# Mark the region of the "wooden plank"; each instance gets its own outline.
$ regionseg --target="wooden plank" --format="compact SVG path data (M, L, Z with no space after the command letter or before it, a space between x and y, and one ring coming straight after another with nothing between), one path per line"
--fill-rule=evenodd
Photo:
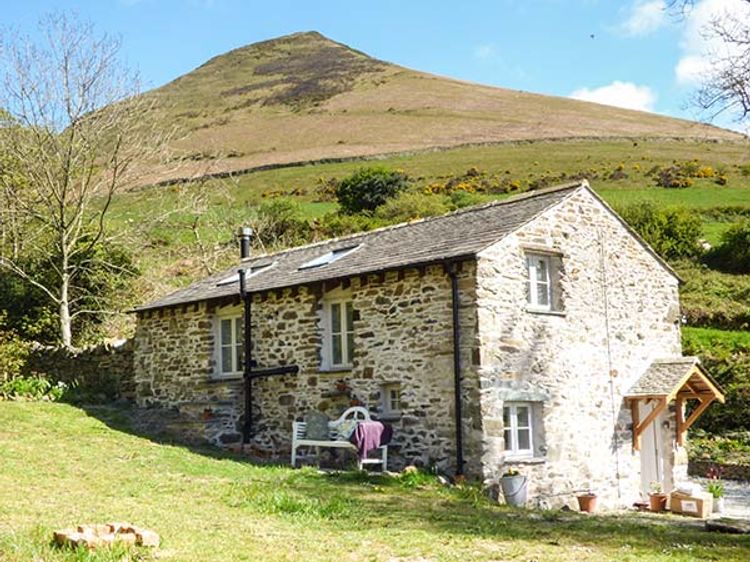
M640 450L640 438L636 436L635 430L639 422L638 400L634 399L630 399L629 401L630 403L632 424L633 438L633 450Z
M696 400L700 400L701 397L706 396L710 396L710 394L697 394L690 392L679 392L676 397L676 398L684 400L689 400L691 399Z
M634 424L634 447L638 451L640 448L640 442L641 436L646 427L653 423L656 418L660 414L667 408L667 401L665 397L657 399L657 404L654 408L643 421L637 424Z
M697 419L708 407L713 401L715 397L711 396L709 397L705 397L700 399L700 404L696 408L690 415L684 424L684 431L687 431L693 424Z
M684 442L685 429L684 426L684 399L678 395L676 402L676 428L677 442L679 446L683 446Z

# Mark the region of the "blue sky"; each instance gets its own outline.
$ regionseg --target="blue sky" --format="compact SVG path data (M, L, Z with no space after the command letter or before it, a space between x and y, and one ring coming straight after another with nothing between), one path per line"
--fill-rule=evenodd
M77 2L53 0L27 0L3 3L3 23L33 33L39 15L55 10L72 11L94 22L98 30L122 36L126 60L141 72L147 86L156 87L202 64L209 58L236 47L296 31L315 30L376 57L416 69L476 82L541 93L576 97L690 118L698 117L689 103L696 73L702 68L700 26L715 10L731 7L743 0L700 0L694 14L683 20L665 14L663 0L486 0L455 2L410 0L348 1L275 0L262 2L234 0L82 0Z

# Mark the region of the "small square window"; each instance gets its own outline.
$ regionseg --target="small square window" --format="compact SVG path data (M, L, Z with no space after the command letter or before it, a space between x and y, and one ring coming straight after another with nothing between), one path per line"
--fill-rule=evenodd
M515 458L532 457L534 452L534 443L533 410L532 403L505 403L503 410L504 436L506 455L511 458Z
M384 416L395 416L401 414L402 405L401 386L397 383L385 384L381 389L382 405L382 412Z

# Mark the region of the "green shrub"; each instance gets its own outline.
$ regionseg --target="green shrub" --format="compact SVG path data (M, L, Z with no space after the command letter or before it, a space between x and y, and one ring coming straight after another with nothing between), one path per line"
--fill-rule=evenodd
M732 273L750 273L750 221L731 226L722 236L720 245L710 251L706 258L708 264L720 270Z
M388 222L393 223L404 222L417 219L445 214L451 210L444 196L430 195L418 192L407 192L401 194L385 203L376 210L376 217Z
M256 233L262 244L274 247L285 247L304 243L310 240L312 232L311 226L304 216L298 202L285 198L277 198L261 204L256 210L257 218L255 225Z
M690 458L697 460L711 461L723 464L750 464L750 431L730 431L718 436L699 429L691 432L687 445Z
M465 191L456 191L451 193L449 197L451 207L455 209L459 209L479 204L483 202L482 197L476 194Z
M12 379L20 375L27 361L30 349L28 343L22 340L14 333L0 329L0 382ZM2 317L0 317L0 325L2 322Z
M45 377L40 375L31 375L29 376L20 376L4 381L0 386L0 399L10 400L49 401L56 401L62 398L68 388L66 384L62 382L53 383Z
M698 419L694 427L715 434L724 434L735 431L750 431L750 418L747 414L750 410L750 340L746 332L735 332L716 330L685 328L683 332L683 346L685 355L699 355L705 368L716 380L725 392L726 404L713 404Z
M699 240L702 235L702 221L696 214L681 208L662 209L649 202L630 205L620 209L619 213L626 222L643 237L646 242L658 253L664 258L673 259L684 257L693 257L699 255L701 251Z
M365 212L372 212L388 200L394 197L408 186L409 180L405 174L399 171L395 171L382 167L369 167L359 169L353 174L340 181L336 187L336 197L343 213L350 214Z
M316 239L324 239L342 236L359 232L369 231L384 224L377 218L360 214L354 215L343 215L337 212L331 212L316 220L314 226Z

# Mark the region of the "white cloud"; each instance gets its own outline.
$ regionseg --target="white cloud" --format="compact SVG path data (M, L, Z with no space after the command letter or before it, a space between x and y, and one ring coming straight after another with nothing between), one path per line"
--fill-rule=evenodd
M750 19L750 3L745 0L701 0L687 13L685 26L680 44L682 55L675 68L675 75L678 82L684 84L694 84L699 82L715 69L715 61L732 55L732 47L727 45L710 30L711 23L722 18L729 17L741 22Z
M610 84L597 88L581 88L571 93L569 97L576 99L630 109L645 111L653 111L657 97L655 93L647 86L638 85L631 82L615 81Z
M476 47L473 53L474 57L481 60L485 60L490 58L494 56L496 52L494 44L483 44Z
M666 21L666 5L664 0L636 0L626 11L627 17L618 27L619 31L628 36L641 36L646 35L655 31L662 27Z

